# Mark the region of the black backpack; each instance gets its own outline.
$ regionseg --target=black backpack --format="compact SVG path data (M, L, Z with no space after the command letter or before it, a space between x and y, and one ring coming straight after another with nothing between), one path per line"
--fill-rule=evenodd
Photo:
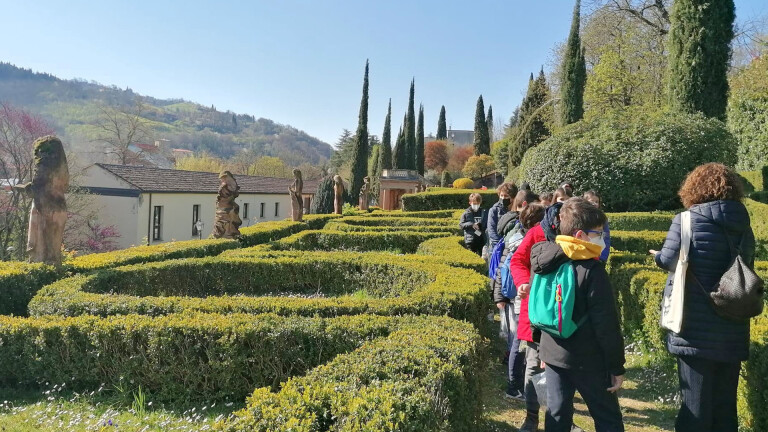
M762 313L764 304L764 282L743 260L741 253L746 233L742 235L741 243L735 248L728 232L724 230L733 258L730 265L719 281L717 288L711 292L707 292L694 276L694 280L702 289L705 295L709 298L715 312L721 317L729 320L743 322Z

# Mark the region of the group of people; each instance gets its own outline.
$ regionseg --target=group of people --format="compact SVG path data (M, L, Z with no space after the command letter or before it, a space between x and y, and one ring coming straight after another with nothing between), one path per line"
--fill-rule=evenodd
M507 396L525 402L526 416L520 432L538 431L540 405L546 405L545 430L550 432L582 430L573 423L574 395L577 390L586 404L597 432L625 430L617 393L624 383L625 366L624 342L615 294L604 265L610 253L610 229L598 191L588 191L576 197L571 184L565 183L551 193L536 195L525 182L519 188L511 182L497 187L498 202L485 211L480 194L473 193L460 222L467 248L488 259L491 297L499 312L501 331L508 348ZM741 362L748 358L749 320L735 320L722 317L709 299L718 289L718 283L738 255L751 269L754 265L755 245L740 178L732 169L714 162L697 167L688 175L679 192L682 204L690 211L692 238L689 247L682 326L679 332L669 332L666 339L668 351L677 358L682 404L676 420L676 431L737 431L736 394ZM666 287L671 286L681 247L681 225L679 213L674 219L661 251L650 250L658 267L671 272Z

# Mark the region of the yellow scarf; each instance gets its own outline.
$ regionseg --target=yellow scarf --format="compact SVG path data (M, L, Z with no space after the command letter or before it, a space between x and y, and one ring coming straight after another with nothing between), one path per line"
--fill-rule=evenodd
M555 241L563 250L566 255L573 260L584 260L598 258L602 251L599 245L586 241L581 240L571 236L558 235Z

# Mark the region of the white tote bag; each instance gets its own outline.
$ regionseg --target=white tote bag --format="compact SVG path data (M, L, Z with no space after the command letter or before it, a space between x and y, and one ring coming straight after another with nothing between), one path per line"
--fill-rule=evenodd
M662 305L661 327L676 333L680 332L683 320L683 313L685 286L686 277L688 265L688 258L692 235L691 226L691 218L690 211L681 213L680 223L681 225L681 239L679 257L677 265L672 277L673 283L671 287L665 287Z

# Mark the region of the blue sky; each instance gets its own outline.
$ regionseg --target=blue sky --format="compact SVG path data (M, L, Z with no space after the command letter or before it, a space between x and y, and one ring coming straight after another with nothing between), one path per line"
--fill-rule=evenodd
M2 8L3 24L0 28L0 60L66 78L84 78L162 98L180 98L290 124L332 144L344 128L356 129L365 59L371 61L369 131L381 136L388 98L392 98L395 135L406 108L410 79L416 79L416 103L424 103L426 133L435 132L440 105L446 105L448 124L455 129L472 129L476 99L481 93L487 104L493 105L495 118L508 119L525 91L529 74L547 65L553 46L567 37L573 2L569 0L388 1L316 0L239 1L95 0L37 0L33 2L5 0ZM738 18L768 14L766 0L736 0Z

